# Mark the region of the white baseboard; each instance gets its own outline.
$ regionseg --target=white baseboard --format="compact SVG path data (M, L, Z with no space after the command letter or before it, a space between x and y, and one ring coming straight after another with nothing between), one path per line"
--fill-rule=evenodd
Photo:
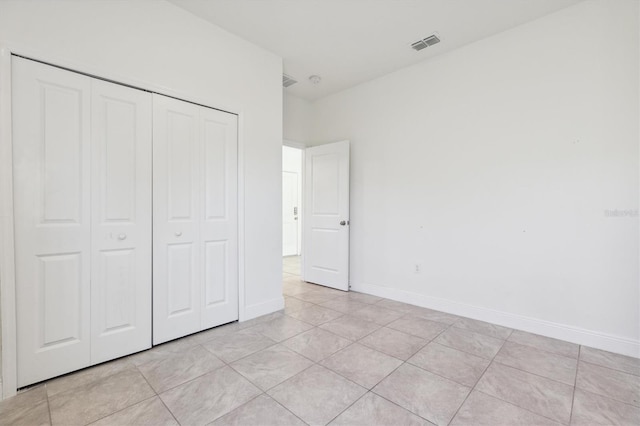
M239 321L241 322L278 311L284 309L284 297L280 295L280 297L272 299L253 305L245 306L244 311L244 315L240 315Z
M414 305L487 322L503 326L596 348L629 356L640 358L640 341L543 320L449 300L393 288L370 284L351 282L351 290L369 294Z

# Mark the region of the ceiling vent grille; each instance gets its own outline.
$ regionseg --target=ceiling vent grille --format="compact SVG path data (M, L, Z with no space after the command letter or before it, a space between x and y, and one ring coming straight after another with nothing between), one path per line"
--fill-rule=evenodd
M440 42L440 38L436 35L434 34L426 38L415 42L411 44L411 46L414 50L419 51L423 49L436 44Z
M299 82L292 77L286 74L283 74L283 87L286 88L291 86Z

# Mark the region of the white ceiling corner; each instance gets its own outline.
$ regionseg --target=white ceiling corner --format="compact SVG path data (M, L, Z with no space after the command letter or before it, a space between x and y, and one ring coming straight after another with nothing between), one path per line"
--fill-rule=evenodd
M287 93L309 100L314 100L376 78L399 69L533 20L584 0L168 0L174 4L228 31L281 56L284 62L284 72L298 80L297 84L285 89ZM410 44L435 32L443 39L439 44L417 52L410 48ZM320 75L323 81L317 85L310 84L308 77L314 74Z

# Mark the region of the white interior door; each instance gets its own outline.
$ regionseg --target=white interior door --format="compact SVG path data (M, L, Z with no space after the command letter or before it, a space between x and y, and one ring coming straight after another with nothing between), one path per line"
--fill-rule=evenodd
M201 258L199 265L202 282L202 298L201 305L202 313L201 330L233 321L238 319L238 269L237 152L237 116L232 114L200 106L200 116L201 154L199 158L202 165L200 199L202 207L200 211L200 230L199 239Z
M303 235L304 241L303 258L304 280L346 291L349 286L349 141L343 141L305 149L305 177L304 230Z
M283 171L283 248L283 256L292 256L298 254L298 216L299 210L298 193L299 173L290 171Z
M193 104L154 94L153 99L153 285L153 343L157 344L189 334L200 330L201 312L201 296L199 262L200 253L199 236L200 182L199 107Z
M91 136L92 144L92 253L91 276L91 360L93 364L149 348L151 344L151 210L152 101L150 93L92 78L92 109Z
M20 58L13 57L12 61L14 196L16 275L18 386L23 386L88 366L90 362L90 262L91 257L90 150L90 106L91 78Z

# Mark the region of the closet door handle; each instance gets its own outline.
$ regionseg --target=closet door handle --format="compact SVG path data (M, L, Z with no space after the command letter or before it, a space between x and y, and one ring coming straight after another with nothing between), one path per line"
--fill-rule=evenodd
M127 237L127 235L123 233L122 233L118 235L118 239L121 240L125 240Z
M176 237L178 237L182 236L182 231L176 231L175 234Z

